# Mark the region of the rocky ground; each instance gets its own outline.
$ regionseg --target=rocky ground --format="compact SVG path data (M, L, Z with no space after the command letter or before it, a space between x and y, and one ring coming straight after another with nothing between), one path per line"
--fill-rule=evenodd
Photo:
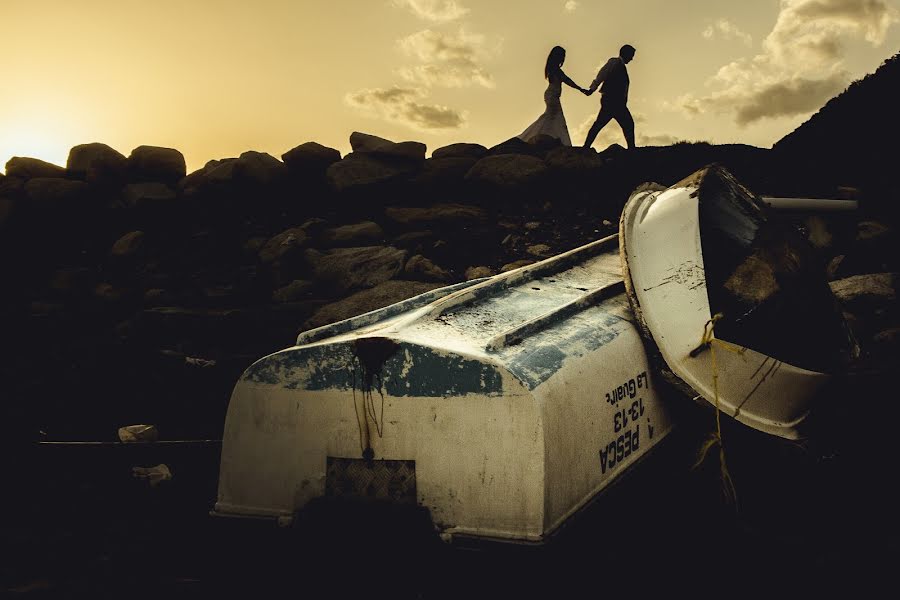
M872 510L837 484L849 482L878 508L883 499L880 468L891 465L889 401L894 394L879 389L898 359L896 291L900 242L885 198L866 194L865 181L847 181L759 147L686 144L626 152L615 146L603 152L558 146L551 138L529 144L513 139L492 148L458 143L430 153L418 142L395 143L354 132L348 156L310 141L276 158L256 151L218 161L188 175L178 150L141 146L126 157L101 143L74 147L65 168L29 158L13 158L0 178L0 273L2 277L2 431L9 474L6 549L20 556L3 570L5 589L25 595L80 593L141 596L147 589L189 597L231 580L219 567L205 516L215 495L216 444L201 447L194 458L168 457L176 473L168 489L130 478L130 465L166 461L127 450L115 456L84 448L73 454L34 445L41 440L115 440L120 425L155 423L163 440L217 440L221 433L229 392L242 370L259 357L292 344L298 332L370 310L449 283L495 274L615 233L621 208L635 186L649 180L668 186L707 164L717 161L758 194L859 198L861 210L854 214L788 215L811 241L863 352L840 389L847 397L835 414L856 425L834 438L810 487L831 497L808 514L823 518L843 500L866 526L877 527ZM846 514L831 541L854 544L854 550L815 543L810 520L796 540L781 530L774 545L765 543L770 530L722 514L714 477L681 465L649 485L651 492L675 499L643 532L668 527L660 547L676 555L689 523L711 537L709 544L693 541L688 548L708 555L720 547L761 568L756 552L772 552L783 561L800 552L800 571L822 576L842 561L897 555L896 519L886 517L884 535L872 537L849 527ZM641 555L656 543L628 539L623 529L611 548L593 534L588 546L607 572L640 583L643 575ZM691 568L693 561L681 556L668 571ZM649 564L657 570L667 564L658 548ZM690 456L695 440L687 435L682 456ZM676 507L692 517L679 525ZM744 468L757 479L767 469ZM712 562L722 567L728 562L722 554ZM660 510L645 499L644 512Z

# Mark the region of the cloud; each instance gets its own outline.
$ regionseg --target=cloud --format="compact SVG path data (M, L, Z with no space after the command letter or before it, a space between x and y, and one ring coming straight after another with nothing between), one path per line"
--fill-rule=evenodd
M388 88L365 89L346 94L344 99L346 104L363 112L422 131L457 129L465 125L466 114L449 107L435 104L424 104L420 102L426 96L422 91L412 88L394 87Z
M417 16L422 19L435 22L446 22L458 19L468 13L469 9L461 5L454 0L394 0L394 5L400 7L407 8Z
M711 24L702 32L702 36L707 39L712 39L715 37L721 37L726 40L737 39L749 46L752 44L752 36L743 31L726 19L720 18L715 23Z
M721 113L733 113L734 120L740 126L746 126L764 118L787 117L811 113L817 110L827 101L845 88L849 80L849 74L845 71L839 70L823 78L812 78L796 77L763 81L747 87L734 87L699 98L688 95L680 99L681 106L689 115L697 115L710 111Z
M575 0L566 0L564 7L565 11L569 13L575 12L579 5L579 3Z
M798 29L806 19L816 19L830 23L836 27L844 27L862 33L868 42L878 45L884 42L886 33L892 24L898 20L897 11L882 0L808 0L789 2L793 11L782 11L786 21L783 27L787 29Z
M432 64L419 65L412 67L404 67L398 71L401 76L408 81L429 86L454 87L463 87L474 84L493 89L494 85L491 75L480 66L464 67L445 65Z
M773 29L762 42L762 51L751 58L744 58L725 65L707 82L714 91L704 95L686 94L675 103L688 115L698 115L711 112L731 115L737 125L746 126L766 118L791 117L814 112L849 83L851 75L842 67L846 44L863 40L875 46L882 43L890 26L898 21L898 11L883 0L781 0L780 11Z
M439 32L428 29L417 32L399 40L398 44L406 54L417 59L424 64L404 68L399 71L401 76L410 81L429 86L462 87L470 85L479 85L490 88L494 86L492 77L482 65L482 61L496 53L497 49L488 47L483 35L470 33L461 27L457 32Z

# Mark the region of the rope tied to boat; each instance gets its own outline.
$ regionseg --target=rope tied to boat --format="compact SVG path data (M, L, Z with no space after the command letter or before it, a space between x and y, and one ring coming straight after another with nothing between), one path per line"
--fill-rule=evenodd
M708 454L717 445L719 449L719 458L720 474L724 496L729 503L737 505L737 493L729 470L727 465L725 449L721 426L718 384L718 365L716 355L716 346L734 353L741 354L746 350L714 337L715 324L725 316L721 313L717 313L705 323L700 345L689 353L692 358L698 356L705 349L710 350L716 424L716 428L700 448L699 455L692 469L698 468L706 459Z

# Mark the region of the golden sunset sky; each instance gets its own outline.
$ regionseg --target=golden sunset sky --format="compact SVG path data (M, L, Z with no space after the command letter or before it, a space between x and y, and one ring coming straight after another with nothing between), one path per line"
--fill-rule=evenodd
M660 145L679 140L746 143L768 148L853 81L871 72L900 49L900 0L633 0L629 1L543 0L0 0L0 74L0 168L13 156L31 156L64 166L72 145L103 141L127 156L138 145L174 146L185 154L189 172L209 161L255 150L278 156L303 142L314 141L349 153L349 134L356 130L398 141L418 139L433 149L455 142L477 142L489 147L518 134L543 111L543 65L551 46L562 45L568 52L563 71L585 88L602 64L626 42L635 46L629 105L636 118L638 145ZM599 107L599 99L565 87L562 101L573 143L580 144ZM604 130L594 147L624 142L614 122Z

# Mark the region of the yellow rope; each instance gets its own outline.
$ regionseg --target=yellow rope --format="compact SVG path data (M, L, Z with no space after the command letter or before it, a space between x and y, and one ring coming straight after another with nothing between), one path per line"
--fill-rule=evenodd
M719 340L714 337L714 331L715 323L723 317L722 313L716 313L704 326L704 330L700 346L698 348L709 348L711 355L711 360L716 421L716 429L701 447L697 461L692 468L696 468L704 462L710 450L715 446L719 445L720 474L723 487L723 492L728 502L737 505L737 497L736 490L727 465L721 427L718 384L718 368L715 348L716 344L729 351L737 353L743 353L744 349Z

